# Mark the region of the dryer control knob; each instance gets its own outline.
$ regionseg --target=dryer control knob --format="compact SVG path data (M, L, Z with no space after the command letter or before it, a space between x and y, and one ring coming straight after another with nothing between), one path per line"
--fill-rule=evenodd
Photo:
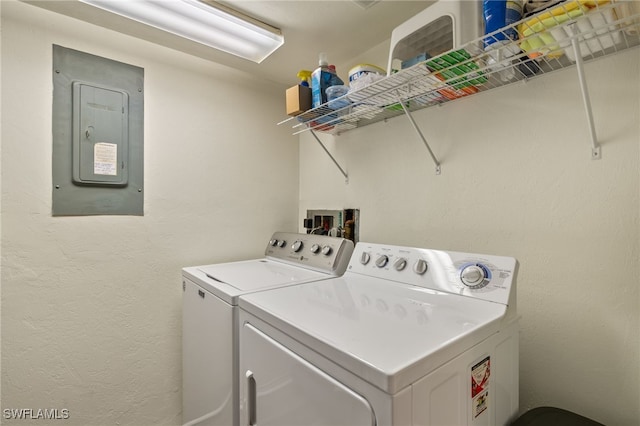
M272 239L269 241L269 245L272 246L276 246L278 244L278 240L276 239Z
M393 266L397 271L401 271L404 270L407 264L407 260L404 258L399 258L394 262Z
M311 252L315 254L319 252L320 248L321 247L317 244L313 244L310 249Z
M326 245L322 247L322 254L326 256L330 255L332 251L332 248L330 246Z
M375 262L377 267L382 268L386 266L389 260L388 256L384 255L382 255L378 257Z
M302 241L298 240L293 243L292 248L294 252L298 252L303 248L303 244Z
M413 271L417 274L422 275L427 271L428 267L428 265L426 261L422 259L418 259L420 260L417 260L413 267Z
M368 264L370 260L370 254L367 252L363 252L361 255L360 259L360 263L364 265Z
M481 266L477 265L470 265L463 268L460 274L461 281L468 287L473 288L477 288L481 287L486 276L485 270Z
M284 240L279 240L277 243L278 247L282 247L281 248L286 246L286 241Z

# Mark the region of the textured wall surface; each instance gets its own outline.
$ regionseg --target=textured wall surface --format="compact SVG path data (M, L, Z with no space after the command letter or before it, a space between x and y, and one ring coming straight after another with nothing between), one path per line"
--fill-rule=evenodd
M521 317L521 410L548 404L576 411L609 425L636 425L640 423L640 281L640 53L637 49L585 65L598 137L602 145L602 160L592 162L588 130L575 68L413 114L442 164L442 175L436 176L428 152L404 116L336 136L322 138L349 175L348 184L310 135L301 136L300 218L309 208L361 208L361 241L509 255L519 259L518 306ZM375 54L353 61L377 63Z
M7 424L140 425L181 424L181 266L262 256L265 243L274 231L297 229L298 147L295 138L274 124L283 116L282 88L265 85L258 79L183 54L46 11L21 2L2 2L2 365L1 409L68 409L69 420L4 420ZM52 43L145 68L145 216L51 217L52 171L51 167Z

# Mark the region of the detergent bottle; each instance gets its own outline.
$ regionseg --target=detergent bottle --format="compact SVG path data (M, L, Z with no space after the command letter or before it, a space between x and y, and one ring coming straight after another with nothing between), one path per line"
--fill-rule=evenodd
M318 107L327 102L326 89L331 86L336 85L342 85L343 81L338 77L335 70L335 66L328 64L326 53L320 53L319 58L319 67L313 71L311 78L312 100L312 107L314 108Z
M311 79L311 76L312 72L308 70L300 70L297 74L297 76L300 81L300 85L303 86L309 87L310 85L309 83Z
M503 82L507 82L515 78L515 71L512 65L512 58L520 52L520 46L513 42L518 39L518 31L513 25L521 19L523 11L524 4L523 0L483 0L483 11L485 27L485 35L488 35L484 40L485 49L488 53L487 66L493 71L497 72Z

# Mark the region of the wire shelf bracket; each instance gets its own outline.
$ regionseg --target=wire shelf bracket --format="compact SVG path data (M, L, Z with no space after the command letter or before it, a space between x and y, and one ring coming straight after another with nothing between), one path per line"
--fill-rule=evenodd
M581 91L587 119L588 123L591 143L592 160L601 159L601 148L597 140L594 121L592 111L591 104L585 77L582 56L578 39L579 33L576 22L568 25L573 35L571 42L575 56L576 68Z
M399 97L398 99L399 103L410 122L417 134L424 144L427 149L430 156L435 165L435 174L440 176L441 172L441 168L440 163L435 155L432 150L426 139L409 111L404 104L403 100Z
M344 177L345 179L345 183L347 183L348 185L349 180L347 172L343 169L334 157L329 151L316 134L314 130L310 130L310 132L325 152L327 154Z

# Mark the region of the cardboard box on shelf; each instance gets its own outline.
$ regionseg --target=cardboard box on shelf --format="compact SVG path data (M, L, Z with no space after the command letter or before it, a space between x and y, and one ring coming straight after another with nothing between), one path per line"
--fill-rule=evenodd
M311 90L308 86L296 85L286 90L286 111L287 115L294 116L298 115L310 109L311 107Z

